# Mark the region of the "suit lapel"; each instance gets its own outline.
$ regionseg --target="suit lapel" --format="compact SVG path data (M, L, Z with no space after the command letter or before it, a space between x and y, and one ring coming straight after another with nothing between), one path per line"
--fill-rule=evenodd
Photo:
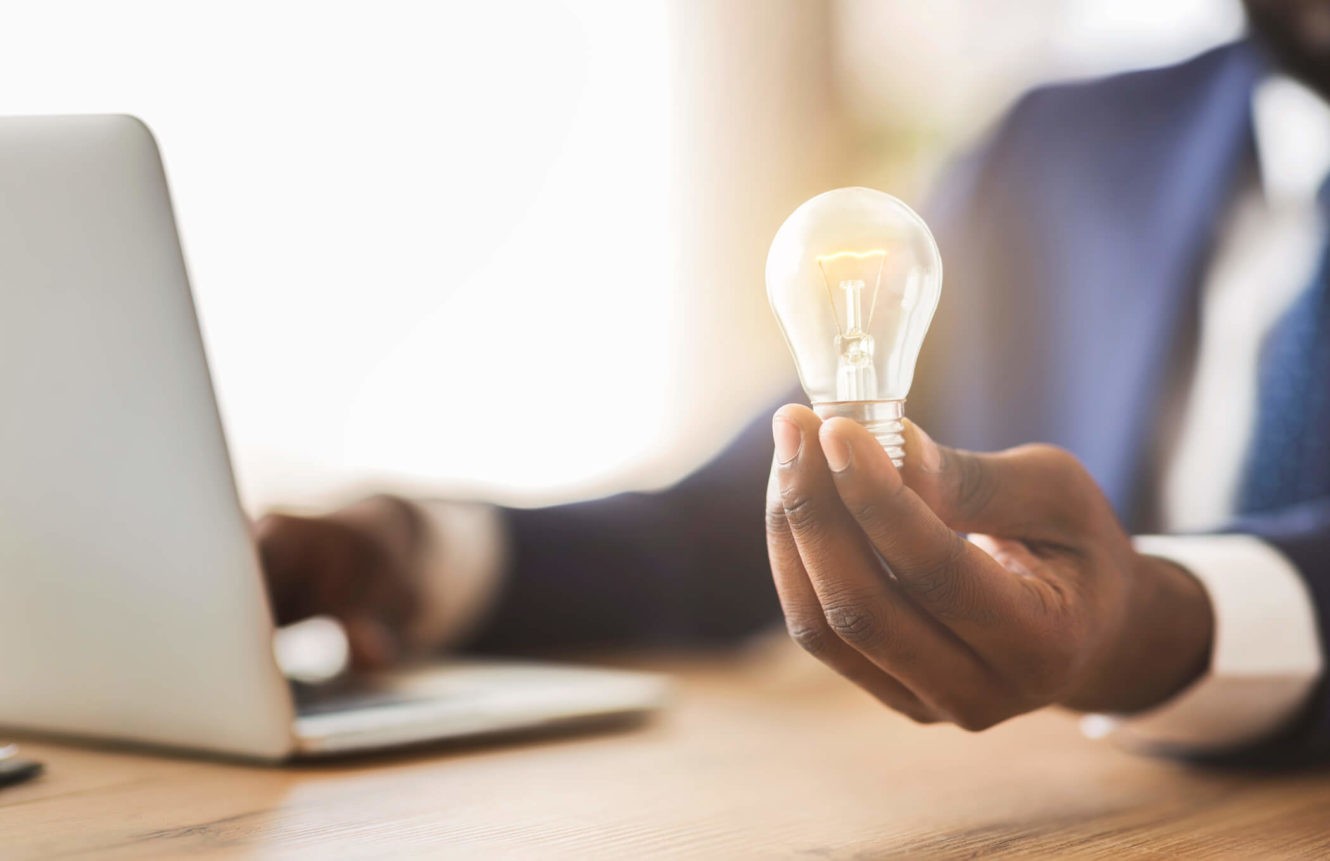
M1252 152L1250 98L1262 62L1246 42L1219 51L1208 68L1175 70L1176 80L1161 78L1153 92L1158 104L1141 103L1141 116L1158 118L1135 129L1132 138L1099 158L1111 187L1086 204L1090 213L1079 224L1079 260L1060 259L1054 277L1080 280L1082 288L1069 293L1069 339L1056 354L1070 357L1062 387L1075 408L1060 415L1067 444L1082 455L1121 513L1135 521L1149 508L1153 444L1159 429L1159 418L1178 405L1167 403L1178 391L1170 370L1188 367L1197 317L1199 290L1218 230Z
M1249 44L1237 42L1177 66L1037 92L1016 109L978 159L963 163L940 189L931 212L949 274L937 320L921 361L925 381L916 387L910 410L954 445L989 450L1038 440L1062 445L1081 457L1129 524L1139 527L1156 477L1149 474L1161 417L1175 391L1168 371L1187 366L1197 314L1198 288L1221 222L1252 152L1249 100L1263 63Z

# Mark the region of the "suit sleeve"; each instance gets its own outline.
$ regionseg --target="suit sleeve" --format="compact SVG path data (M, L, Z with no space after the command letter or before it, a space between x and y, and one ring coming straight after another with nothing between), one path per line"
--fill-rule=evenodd
M509 559L507 577L482 632L468 645L479 652L518 652L587 645L704 645L737 640L779 620L779 607L769 573L763 519L765 490L771 457L770 412L760 413L715 459L673 487L656 493L628 493L588 502L530 510L505 510Z

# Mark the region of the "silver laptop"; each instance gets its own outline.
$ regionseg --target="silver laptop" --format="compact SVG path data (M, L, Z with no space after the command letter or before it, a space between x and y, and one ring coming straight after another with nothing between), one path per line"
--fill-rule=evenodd
M661 679L643 674L540 664L451 662L324 689L307 704L298 703L274 658L274 631L247 519L238 502L159 154L150 130L130 116L0 119L0 726L23 731L156 745L274 761L640 715L658 706L665 691Z

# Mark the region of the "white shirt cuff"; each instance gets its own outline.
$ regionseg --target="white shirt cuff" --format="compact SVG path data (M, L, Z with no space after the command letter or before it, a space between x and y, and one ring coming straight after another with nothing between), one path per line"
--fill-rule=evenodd
M1271 545L1246 534L1198 536L1141 536L1134 540L1138 552L1165 558L1186 568L1207 590L1214 613L1214 638L1210 667L1202 677L1159 707L1131 716L1089 715L1082 719L1082 730L1091 737L1107 737L1127 747L1182 753L1214 753L1250 745L1287 727L1305 705L1324 668L1313 601L1295 566Z
M508 555L508 538L501 514L491 505L442 501L414 502L425 524L424 562L422 566L421 607L408 631L409 640L420 651L434 651L457 645L474 632L487 615L497 597L505 574Z

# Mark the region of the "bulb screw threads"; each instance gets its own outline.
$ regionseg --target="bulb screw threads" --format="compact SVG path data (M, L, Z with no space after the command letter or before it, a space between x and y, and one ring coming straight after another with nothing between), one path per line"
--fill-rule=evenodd
M890 457L894 465L899 469L903 464L905 455L903 423L905 400L879 401L846 401L817 403L812 406L816 414L824 420L836 417L845 417L860 424L873 435Z

